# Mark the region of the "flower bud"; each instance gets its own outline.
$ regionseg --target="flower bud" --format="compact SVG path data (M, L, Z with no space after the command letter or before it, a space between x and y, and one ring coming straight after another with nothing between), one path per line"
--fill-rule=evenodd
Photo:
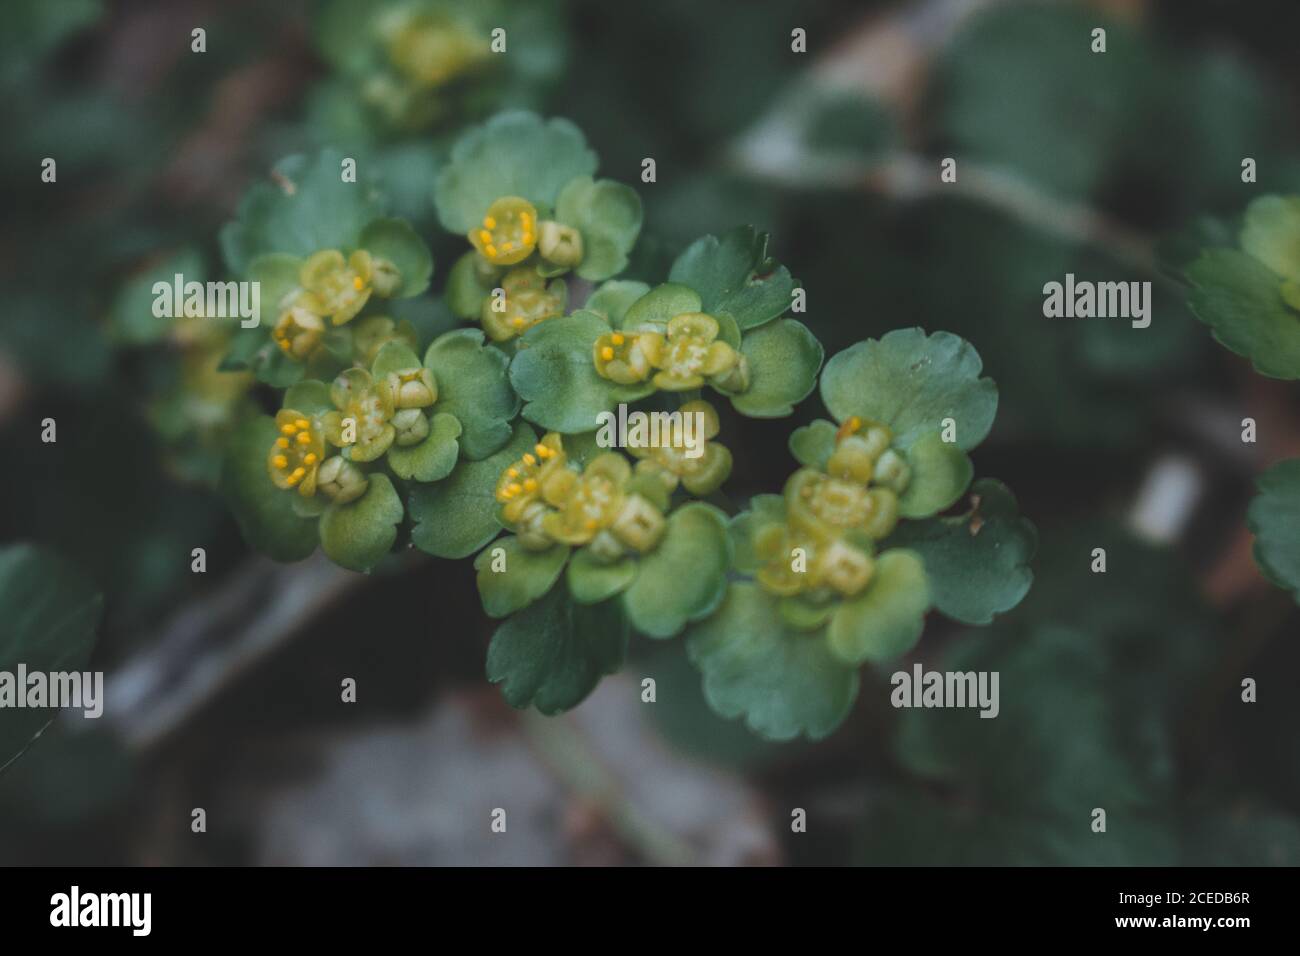
M326 460L320 467L317 477L317 488L336 504L344 504L360 497L368 488L368 477L354 464L337 455Z
M428 420L422 411L418 408L405 408L396 412L392 420L392 424L395 430L395 444L404 447L418 444L428 436L430 428Z
M558 266L569 268L577 266L583 259L583 243L581 235L577 229L547 219L539 224L538 250L543 258Z

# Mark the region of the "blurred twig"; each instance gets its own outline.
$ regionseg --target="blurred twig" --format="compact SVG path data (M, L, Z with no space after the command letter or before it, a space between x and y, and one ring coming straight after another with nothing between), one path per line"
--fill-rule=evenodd
M158 639L106 679L104 721L134 750L153 748L176 731L224 689L280 647L320 611L368 580L366 576L342 570L319 553L295 565L278 565L265 558L252 558L215 591L187 605L162 627Z

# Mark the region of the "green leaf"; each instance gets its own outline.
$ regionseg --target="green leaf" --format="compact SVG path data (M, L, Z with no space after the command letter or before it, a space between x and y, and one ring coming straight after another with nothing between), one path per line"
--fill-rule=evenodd
M356 243L357 247L364 249L373 255L387 260L397 268L401 278L399 289L389 298L410 298L420 294L428 288L433 271L433 260L428 247L406 220L393 218L374 220L363 229Z
M622 272L628 261L628 254L634 246L642 225L642 209L640 197L632 187L608 179L594 180L589 176L578 176L565 185L558 197L555 207L555 220L578 229L582 236L583 256L575 271L579 277L593 281L600 281Z
M333 503L320 518L320 534L322 549L337 564L354 571L368 572L389 552L396 540L397 526L404 517L402 502L388 477L382 473L370 473L367 490L359 499L343 504Z
M801 323L792 319L783 319L746 332L741 343L741 351L750 364L751 383L745 391L731 396L731 401L736 410L750 417L765 418L783 417L792 413L794 406L814 390L824 354L820 341Z
M441 223L448 231L462 235L478 225L493 201L504 196L518 196L553 209L560 190L575 177L594 174L598 163L595 153L588 148L580 130L568 120L556 118L546 121L532 112L512 111L499 113L481 125L468 130L453 146L449 163L439 177L435 189L435 201Z
M831 456L835 452L838 429L834 423L819 418L806 426L795 429L791 434L788 443L791 454L802 465L824 471Z
M758 557L754 545L754 538L757 532L768 525L785 523L786 509L784 499L781 495L763 494L754 496L750 501L748 509L733 517L728 526L728 533L732 543L733 551L732 565L735 570L750 574L756 572L763 563Z
M115 296L110 314L113 337L119 341L133 345L143 345L158 341L174 328L177 318L169 316L155 316L153 309L158 298L153 291L155 283L166 283L169 291L165 294L167 303L171 304L172 296L171 290L176 274L181 274L185 281L207 281L207 271L203 258L196 250L187 248L169 256L163 263L148 268L125 282Z
M1216 248L1208 250L1187 268L1186 275L1193 287L1189 295L1189 306L1196 317L1210 326L1215 339L1232 352L1250 359L1255 369L1263 375L1284 379L1300 379L1300 314L1288 307L1281 295L1281 279L1259 260L1234 249Z
M663 333L669 321L678 314L702 311L702 301L695 291L684 285L663 282L633 302L627 309L619 327L630 330L652 329Z
M370 370L371 377L376 383L391 373L421 367L421 361L409 345L401 341L389 341L382 346L376 354Z
M603 378L596 372L592 351L596 338L610 330L606 322L595 313L581 310L569 316L551 319L534 326L521 338L519 349L510 365L510 382L524 402L523 417L545 429L566 434L578 434L598 429L600 412L612 410L617 403L633 401L653 392L653 385L621 386Z
M732 555L726 516L714 506L700 502L691 502L682 506L670 515L664 536L656 548L639 559L637 577L623 594L623 602L634 628L650 637L665 638L675 636L687 623L709 615L723 598Z
M696 240L674 261L669 274L669 282L685 284L700 294L705 312L727 311L734 317L742 330L754 328L780 316L789 309L795 284L787 269L774 261L767 253L768 236L746 225L730 231L720 239L710 235Z
M289 562L303 559L315 550L318 540L316 522L303 519L294 513L290 496L298 493L279 489L272 483L267 467L267 456L279 434L273 419L267 416L258 416L243 423L235 429L228 446L219 481L219 489L228 502L245 540L252 548L278 561Z
M410 492L410 515L416 524L412 531L412 542L426 553L445 558L463 558L478 551L501 532L494 492L497 482L504 470L533 447L537 440L534 432L525 423L516 426L509 444L482 461L462 461L447 478L432 484L417 485Z
M459 420L452 414L438 412L431 417L429 434L420 442L412 446L391 445L387 453L387 460L394 473L402 479L430 482L439 481L451 473L459 457L459 444L457 440L462 430Z
M1254 555L1259 566L1274 583L1285 588L1300 602L1300 459L1291 459L1274 465L1257 479L1258 494L1252 501L1247 512L1247 524L1255 536Z
M501 448L511 437L511 422L519 412L520 402L509 384L507 369L509 360L503 351L485 344L485 336L481 329L465 328L445 333L432 343L425 354L424 364L433 371L438 389L435 410L455 415L464 430L459 440L466 458L479 460Z
M1300 283L1300 197L1294 196L1283 197L1271 195L1259 197L1252 201L1245 212L1241 235L1241 250L1266 265L1281 278Z
M321 514L321 548L335 563L354 571L368 571L379 563L393 547L403 515L402 502L387 475L381 472L372 472L369 476L370 483L361 497L342 505L336 502Z
M777 612L776 601L751 582L732 583L717 613L692 626L685 642L691 661L701 670L705 696L712 710L726 718L744 717L746 725L768 739L787 740L803 734L814 740L827 736L844 720L858 691L858 673L835 659L821 631L810 635L785 628Z
M1034 577L1030 565L1037 547L1037 534L1033 525L1019 513L1015 498L1000 481L982 478L971 487L971 509L962 515L901 523L885 546L905 548L921 555L935 607L949 617L968 624L984 625L1018 605L1027 593Z
M828 643L834 654L844 662L857 665L865 661L881 662L895 659L910 650L920 638L930 601L926 571L920 556L905 550L895 549L878 554L874 574L866 590L856 598L844 601L834 613L827 631Z
M472 250L459 257L449 273L445 296L447 305L456 317L475 321L479 319L483 301L490 291L481 284L478 278L474 260L478 253Z
M569 592L573 599L581 604L594 604L607 600L625 590L637 575L637 561L630 556L611 562L604 562L593 556L590 549L583 548L576 551L569 562L566 575Z
M905 451L911 474L910 480L899 501L899 515L905 518L925 518L947 508L955 502L970 483L973 473L973 467L969 458L955 443L944 442L938 431L921 435Z
M310 156L293 155L277 163L271 182L261 182L251 187L239 205L235 220L221 228L220 242L228 268L238 276L245 276L252 259L266 253L285 253L302 258L322 249L350 249L365 225L384 213L385 202L381 194L360 174L356 182L344 183L341 177L343 154L331 148Z
M477 573L477 584L485 612L491 617L498 618L510 615L528 606L549 592L564 569L570 550L567 546L556 544L543 551L530 550L521 546L518 537L511 535L498 540L479 554L474 563ZM504 561L504 570L497 571L492 568L499 558ZM498 557L498 548L504 553Z
M300 288L300 277L303 258L285 253L266 253L256 257L248 265L248 280L259 282L259 299L262 309L260 323L271 327L278 319L280 310L286 299Z
M650 286L642 282L631 280L612 280L602 283L589 297L583 308L599 315L613 328L622 328L625 316L631 306L650 291Z
M905 449L921 434L942 429L944 418L952 418L956 425L955 444L965 452L977 446L987 436L996 414L997 388L991 379L978 377L983 365L973 346L954 334L939 331L929 336L920 328L894 330L878 340L862 341L833 356L826 364L821 380L821 394L827 407L839 422L855 415L887 424L894 432L896 445Z
M586 606L571 601L564 587L554 587L548 595L501 623L493 637L487 653L487 678L493 683L501 683L503 696L512 707L522 708L532 704L543 714L555 714L574 707L588 695L602 676L617 671L622 665L628 641L627 622L617 602Z
M302 381L293 385L286 391L281 404L281 408L297 410L309 416L320 414L333 410L334 406L330 398L329 387L322 381L312 379Z
M29 687L17 685L17 665L24 664L28 673L83 672L90 659L102 611L102 597L89 580L64 559L44 548L28 544L11 544L0 548L0 620L5 621L0 633L0 671L12 676L14 683L8 690L27 700ZM6 701L0 728L0 772L4 771L50 724L58 711L54 708L19 708L16 699Z

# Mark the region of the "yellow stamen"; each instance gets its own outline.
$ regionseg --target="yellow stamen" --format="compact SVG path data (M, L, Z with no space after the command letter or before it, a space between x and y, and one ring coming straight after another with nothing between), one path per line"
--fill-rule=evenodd
M305 474L305 469L301 467L296 467L290 477L296 480L300 480Z
M498 255L498 251L494 245L488 244L485 249L486 252L489 257L495 257Z
M296 427L292 424L285 424L281 429L282 434L289 436L293 436L297 431Z
M601 356L605 361L609 361L613 359L615 354L612 347L607 346L602 348L601 352Z
M295 485L300 479L300 476L295 475L291 475L286 479L286 483L291 486Z
M625 340L624 336L620 333L614 333L611 338L613 345L617 346L621 346L624 344Z
M507 470L507 477L514 478L518 476L518 470L512 467Z
M539 443L535 445L534 450L539 457L545 459L549 454L549 450L544 444Z
M509 493L513 495L518 494L522 490L522 486L517 483L511 483L506 489Z
M486 245L492 243L493 239L492 233L485 229L480 231L479 236L480 240Z
M529 493L531 493L537 490L538 482L533 478L528 478L524 483L524 490Z
M496 225L496 221L494 217L488 216L483 219L483 224L488 230L495 229Z
M311 441L311 435L307 432L299 432L296 439L299 444L309 444Z
M356 291L361 291L364 286L364 280L359 276L353 277L353 286Z
M282 437L277 439L276 444L278 448L284 449L288 448L290 444L287 438Z
M523 457L523 461L530 467L536 465L536 458L530 453L526 453Z
M272 460L276 468L281 469L287 468L288 460L286 456L282 455L278 455Z
M304 459L305 464L310 465L315 464L317 457L315 453L308 453Z
M300 419L295 422L296 427L304 430L309 428L309 422L304 419Z
M513 248L513 241L508 241L503 243L501 247L503 251L511 251Z

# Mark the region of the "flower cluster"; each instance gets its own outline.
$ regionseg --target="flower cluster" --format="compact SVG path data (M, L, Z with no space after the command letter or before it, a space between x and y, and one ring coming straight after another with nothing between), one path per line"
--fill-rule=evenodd
M504 525L515 530L521 545L532 550L544 550L557 543L586 548L602 562L616 561L630 552L643 554L654 549L664 534L666 495L653 484L638 481L628 460L616 452L600 453L579 470L568 460L559 434L549 433L528 452L504 469L494 491Z
M766 524L755 531L754 548L762 563L755 577L768 592L780 596L804 595L814 601L824 601L835 595L852 598L871 584L875 543L889 536L898 522L898 496L907 486L911 471L903 456L891 448L892 434L886 426L852 416L839 428L834 449L822 470L805 466L789 479L784 490L785 519Z

